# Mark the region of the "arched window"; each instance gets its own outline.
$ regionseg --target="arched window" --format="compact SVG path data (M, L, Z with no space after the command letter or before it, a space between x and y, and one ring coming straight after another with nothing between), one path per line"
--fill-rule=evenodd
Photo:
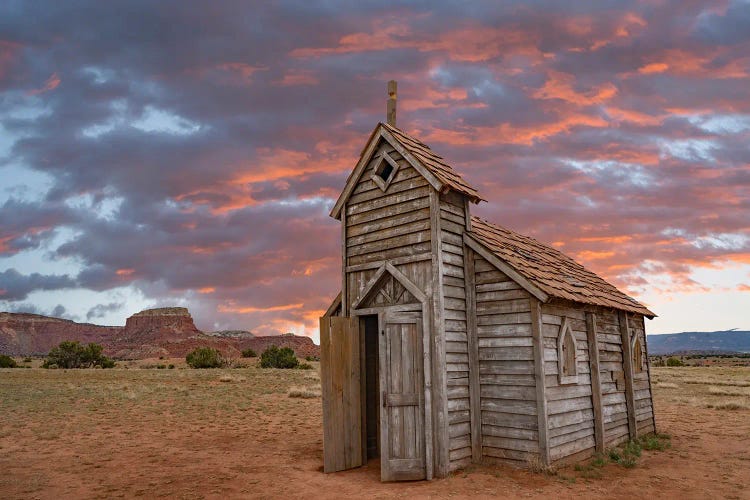
M576 340L567 318L563 318L558 337L558 344L557 348L558 354L558 378L560 384L576 384L578 381L578 372L576 350Z
M634 338L632 346L633 373L639 373L643 372L643 355L641 343L637 334L638 333L634 334Z

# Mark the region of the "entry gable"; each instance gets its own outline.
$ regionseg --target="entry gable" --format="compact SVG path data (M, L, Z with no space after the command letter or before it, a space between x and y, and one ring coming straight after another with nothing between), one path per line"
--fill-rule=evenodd
M389 262L381 266L370 281L366 285L362 294L353 305L351 309L356 309L416 303L424 303L427 299L426 295L402 273Z

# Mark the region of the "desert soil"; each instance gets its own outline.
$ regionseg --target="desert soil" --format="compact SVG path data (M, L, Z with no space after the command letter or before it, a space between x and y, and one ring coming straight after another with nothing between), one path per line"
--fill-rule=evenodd
M665 368L653 369L658 431L671 434L671 449L645 452L635 468L629 469L613 464L589 472L566 468L553 475L536 474L501 466L476 466L430 482L381 484L377 464L336 474L322 474L321 398L289 398L289 389L294 386L315 393L317 383L315 371L258 369L190 370L179 365L174 369L119 368L112 370L80 370L0 369L0 498L237 498L253 497L392 498L481 497L540 498L750 498L750 368Z

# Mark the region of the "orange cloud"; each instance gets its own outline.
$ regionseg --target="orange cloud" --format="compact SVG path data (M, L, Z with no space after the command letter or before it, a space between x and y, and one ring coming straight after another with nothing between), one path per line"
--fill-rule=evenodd
M131 268L123 268L125 269L120 269L116 270L116 275L125 277L133 275L135 272L135 270Z
M618 90L616 86L610 82L605 83L586 92L576 92L573 87L575 83L575 78L573 75L550 70L548 73L548 77L543 87L532 93L532 96L537 99L560 99L575 104L583 106L602 103L611 99L617 94Z
M230 303L229 305L219 305L217 309L219 312L230 313L245 314L263 312L272 312L285 311L302 308L305 304L300 303L267 307L241 306L237 306Z
M669 67L669 65L665 63L653 63L643 66L637 70L642 74L649 74L662 73L666 71Z
M283 78L279 81L277 83L282 86L316 85L320 83L319 79L309 70L300 70L292 69L284 74Z
M28 95L37 95L53 90L58 87L61 81L57 73L55 72L47 79L42 87L38 89L33 89L27 92Z
M213 287L203 287L198 290L199 293L204 294L209 294L214 293L216 289Z

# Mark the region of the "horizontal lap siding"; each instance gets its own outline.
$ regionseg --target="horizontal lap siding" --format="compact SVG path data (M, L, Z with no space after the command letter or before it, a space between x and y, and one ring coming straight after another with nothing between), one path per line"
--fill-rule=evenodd
M440 209L441 244L443 267L443 286L445 317L446 355L449 437L449 448L450 470L454 470L468 465L471 460L471 429L469 385L469 368L464 270L462 235L464 230L465 218L462 198L455 196L441 196Z
M593 408L586 323L583 310L574 306L568 306L544 304L542 308L542 330L544 342L545 375L548 415L550 460L558 460L570 455L595 447ZM567 318L576 342L576 361L578 377L577 383L560 385L558 377L558 356L557 352L558 338L563 318Z
M371 263L376 265L387 260L421 254L429 254L431 250L430 235L429 196L430 188L426 180L394 150L386 145L385 149L400 167L388 189L384 193L371 179L377 159L377 153L370 162L346 204L346 246L348 266ZM422 290L428 289L431 273L429 260L396 266ZM347 283L350 305L357 299L375 273L375 268L347 273Z
M619 321L617 313L613 311L602 310L597 313L597 337L599 349L602 397L602 408L604 424L605 445L609 446L627 441L629 434L627 415L627 405L625 391L625 379L623 363L622 341L619 326Z
M482 434L482 456L496 458L518 464L525 463L530 454L538 454L538 426L529 294L518 285L480 256L475 255L475 276Z
M637 335L640 342L642 358L644 365L643 370L639 373L634 371L634 389L635 411L638 435L640 436L651 432L655 432L652 397L649 380L648 359L647 354L645 328L643 316L639 316L630 319L630 325L634 334Z

